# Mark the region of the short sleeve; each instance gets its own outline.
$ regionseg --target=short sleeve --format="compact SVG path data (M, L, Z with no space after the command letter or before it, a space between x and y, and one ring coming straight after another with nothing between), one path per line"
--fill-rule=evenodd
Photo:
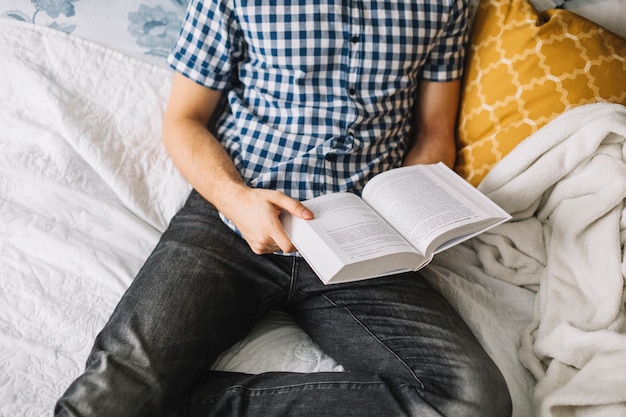
M228 1L214 0L205 1L201 0L191 0L188 6L187 13L181 29L179 37L168 57L168 63L175 70L198 83L215 90L223 90L230 83L233 64L240 53L238 37L238 25L233 10Z
M468 38L468 33L470 9L467 0L454 0L446 24L432 49L426 62L423 68L422 78L431 81L453 81L461 78L463 74L465 51Z

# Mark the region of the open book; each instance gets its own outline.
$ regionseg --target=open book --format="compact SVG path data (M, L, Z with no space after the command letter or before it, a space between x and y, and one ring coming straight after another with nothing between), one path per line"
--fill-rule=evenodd
M325 195L303 202L316 216L311 220L303 220L283 211L281 220L286 231L295 246L325 284L353 281L420 269L430 262L435 254L509 220L511 216L446 166L441 164L421 165L398 168L380 174L371 179L364 188L361 197L351 193L337 193Z

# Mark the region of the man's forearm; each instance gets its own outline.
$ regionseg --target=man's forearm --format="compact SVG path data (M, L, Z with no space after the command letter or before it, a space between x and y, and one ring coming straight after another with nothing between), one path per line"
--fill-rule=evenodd
M453 168L456 157L455 138L446 132L432 132L429 134L422 133L415 138L413 145L406 154L403 160L403 165L431 164L433 163L442 162L448 166Z
M246 186L230 157L216 138L203 126L192 120L181 120L169 126L164 125L164 144L169 155L178 169L188 182L206 199L220 209L234 199L229 195L235 193Z
M412 144L403 161L404 165L422 164L443 162L451 168L454 164L456 154L455 143L456 121L460 92L460 80L448 82L435 82L423 81L418 90L413 110L414 135Z
M247 188L233 162L218 140L206 128L221 99L221 93L201 86L181 75L176 73L174 77L170 98L163 122L163 142L166 149L177 168L190 184L205 198L221 210L227 210L227 206L235 199L231 195Z

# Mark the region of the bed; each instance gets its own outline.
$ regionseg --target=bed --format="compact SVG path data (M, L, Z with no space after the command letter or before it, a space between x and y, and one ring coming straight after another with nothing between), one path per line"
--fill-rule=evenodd
M623 202L626 196L626 5L618 0L575 1L482 0L474 5L474 22L459 122L457 172L512 214L514 220L437 256L424 274L457 308L502 371L512 394L515 417L548 416L626 416L626 295L624 291L626 224ZM186 6L184 0L56 0L8 0L0 5L0 417L50 416L55 400L81 371L93 340L190 189L160 147L160 122L172 77L163 60L175 39ZM254 373L273 370L300 372L342 371L341 365L323 352L283 312L272 312L247 337L219 358L213 368Z

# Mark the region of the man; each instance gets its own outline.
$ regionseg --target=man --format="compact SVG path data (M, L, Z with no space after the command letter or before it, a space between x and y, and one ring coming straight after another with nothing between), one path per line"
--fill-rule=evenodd
M500 373L453 308L415 272L353 283L324 286L296 251L277 218L282 209L307 220L314 216L300 201L325 193L345 191L359 193L368 179L382 171L404 165L442 161L451 166L455 158L454 135L467 26L467 6L464 1L321 1L317 2L266 0L249 1L192 0L179 40L168 60L176 71L163 127L164 144L173 161L194 189L98 337L84 372L57 404L57 416L249 415L254 416L505 416L511 414L509 393ZM217 356L246 334L268 310L285 308L311 337L347 370L341 373L272 373L249 375L206 371ZM213 119L215 130L206 128Z

